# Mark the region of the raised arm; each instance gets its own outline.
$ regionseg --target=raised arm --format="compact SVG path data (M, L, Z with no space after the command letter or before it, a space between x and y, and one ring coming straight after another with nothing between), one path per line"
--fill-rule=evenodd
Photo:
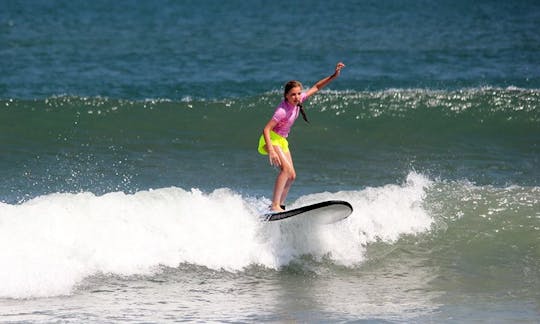
M339 62L336 66L335 71L333 74L317 82L316 84L306 91L306 97L308 97L314 94L318 91L324 87L334 79L338 77L342 68L346 66L341 62Z

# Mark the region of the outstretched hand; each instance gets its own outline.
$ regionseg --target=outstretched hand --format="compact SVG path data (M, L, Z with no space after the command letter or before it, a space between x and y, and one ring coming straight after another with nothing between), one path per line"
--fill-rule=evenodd
M335 75L338 76L339 76L341 69L345 67L345 64L341 62L339 62L336 66L335 71Z

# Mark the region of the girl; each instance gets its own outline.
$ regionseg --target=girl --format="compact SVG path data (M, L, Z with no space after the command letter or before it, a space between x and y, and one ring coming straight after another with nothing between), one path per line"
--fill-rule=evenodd
M333 80L339 76L341 69L346 66L341 62L336 65L335 72L331 75L317 82L313 87L302 93L302 84L297 81L289 81L284 88L284 99L276 109L273 116L267 123L259 140L259 153L269 156L269 161L271 165L280 167L280 171L276 179L273 195L271 210L277 212L284 211L284 205L287 195L296 175L291 154L288 147L288 143L287 139L289 132L300 112L307 123L308 121L301 103L321 89Z

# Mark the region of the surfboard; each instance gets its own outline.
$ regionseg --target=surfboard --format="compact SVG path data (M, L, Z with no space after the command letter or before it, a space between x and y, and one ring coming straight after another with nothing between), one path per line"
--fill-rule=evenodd
M312 221L322 224L331 224L342 220L348 217L353 211L351 204L345 201L335 200L331 200L304 206L282 212L268 213L264 215L265 221L274 221L283 220L295 216L299 216L308 217Z

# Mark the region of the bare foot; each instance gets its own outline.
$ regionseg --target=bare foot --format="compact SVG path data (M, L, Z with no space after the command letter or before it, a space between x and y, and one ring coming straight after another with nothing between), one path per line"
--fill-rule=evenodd
M279 205L272 205L270 208L272 212L281 212L286 211Z

